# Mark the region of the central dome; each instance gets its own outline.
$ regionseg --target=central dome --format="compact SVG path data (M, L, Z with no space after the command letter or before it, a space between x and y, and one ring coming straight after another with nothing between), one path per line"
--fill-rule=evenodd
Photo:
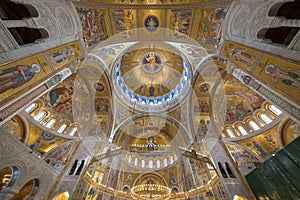
M177 102L178 98L183 98L183 88L188 84L188 76L190 68L187 60L183 54L175 47L169 44L161 42L141 42L132 46L123 52L120 57L116 61L114 65L115 74L115 78L118 83L116 89L122 92L123 97L129 98L129 102L131 102L141 110L147 110L151 108L158 111L168 108Z

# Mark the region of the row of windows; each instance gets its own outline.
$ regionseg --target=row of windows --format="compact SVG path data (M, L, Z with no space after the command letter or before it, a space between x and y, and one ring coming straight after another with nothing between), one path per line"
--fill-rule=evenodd
M143 168L155 168L166 167L171 164L174 163L174 157L172 155L168 158L164 158L163 160L158 160L157 158L156 162L153 160L143 160L145 159L140 160L139 158L134 158L134 160L130 154L127 159L128 163L135 165L133 166L139 166ZM147 161L147 166L146 164Z
M297 1L289 2L280 2L271 7L269 11L268 15L273 17L277 17L281 19L284 18L286 23L282 24L281 25L280 27L264 28L261 29L258 34L258 38L267 39L271 41L273 43L275 43L287 46L291 43L296 36L300 29L293 24L296 20L300 19L300 11L299 13L300 5L300 0L295 0Z
M77 127L73 126L68 126L68 124L63 122L63 123L60 124L56 131L59 133L63 134L69 128L68 132L65 134L71 135L69 136L73 136L75 135L77 131ZM45 111L39 111L33 118L37 121L41 123L46 117L47 116L47 112ZM50 118L45 125L46 128L52 129L59 121L54 117ZM38 103L32 103L32 104L25 109L25 110L27 113L31 113L38 108Z
M262 123L262 126L269 124L273 121L268 115L264 113L260 113L258 116L258 118L265 124L263 125ZM274 105L271 105L267 106L267 111L269 111L276 117L283 113L282 112L282 111L275 106ZM254 119L252 119L247 121L247 125L253 129L253 131L256 131L260 129L261 128L258 124ZM249 134L249 133L245 128L243 125L238 125L236 128L239 133L243 136ZM226 132L229 137L232 138L236 137L236 135L234 132L235 128L231 127L232 128L226 128Z
M8 20L21 20L31 18L35 18L39 16L38 10L33 6L28 4L24 4L14 3L13 1L7 0L1 0L0 3L0 17L3 21ZM9 27L8 29L10 33L19 45L23 45L33 43L38 41L36 40L39 40L49 38L49 34L48 33L45 29L39 28L33 28L25 27L28 25L24 24L23 27Z

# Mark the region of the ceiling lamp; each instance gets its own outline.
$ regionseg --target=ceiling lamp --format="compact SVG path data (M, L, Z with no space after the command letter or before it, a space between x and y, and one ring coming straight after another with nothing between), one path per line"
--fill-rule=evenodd
M131 189L131 195L133 199L147 200L151 199L156 200L165 200L170 199L171 189L165 186L156 184L144 184L135 186Z

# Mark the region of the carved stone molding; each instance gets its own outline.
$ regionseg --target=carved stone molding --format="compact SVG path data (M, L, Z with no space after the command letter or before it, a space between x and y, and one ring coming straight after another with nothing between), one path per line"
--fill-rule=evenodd
M244 38L246 37L246 31L248 19L250 11L250 8L246 6L242 6L244 7L241 7L234 17L234 19L231 25L231 31L233 35L238 36Z
M251 9L255 10L255 11L252 15L253 16L248 28L247 29L248 34L251 39L258 40L257 35L258 31L262 28L264 27L268 27L272 20L272 18L270 17L268 17L268 11L271 6L272 6L272 2L265 3L264 5L261 4L265 2L257 2L252 4L251 5ZM256 8L260 8L258 9Z
M36 22L38 26L36 27L40 28L44 28L48 31L49 35L49 40L53 40L57 38L58 38L59 32L59 28L56 20L54 15L51 11L45 4L40 1L34 1L29 3L33 5L38 9L39 15L39 17L34 21Z
M273 102L279 107L283 110L288 113L293 117L297 119L298 123L300 120L300 110L296 107L288 102L284 99L273 92L269 89L263 86L259 87L258 91Z
M66 36L70 36L74 34L75 29L72 18L70 14L67 9L63 8L64 7L59 7L58 9L57 7L56 13L57 19L59 22L62 37Z
M37 88L33 91L25 96L21 99L19 100L7 107L3 110L0 111L0 121L6 120L5 119L19 111L22 108L38 96L44 91L48 88L44 85L43 85Z

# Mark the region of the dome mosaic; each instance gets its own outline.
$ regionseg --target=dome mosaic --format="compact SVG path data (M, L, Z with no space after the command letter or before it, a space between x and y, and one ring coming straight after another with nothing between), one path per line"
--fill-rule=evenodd
M127 49L113 64L113 78L117 84L115 86L117 93L122 100L128 104L140 110L145 111L151 109L158 111L164 110L174 106L186 96L189 87L190 81L191 68L187 58L181 51L167 43L151 42L140 42Z

